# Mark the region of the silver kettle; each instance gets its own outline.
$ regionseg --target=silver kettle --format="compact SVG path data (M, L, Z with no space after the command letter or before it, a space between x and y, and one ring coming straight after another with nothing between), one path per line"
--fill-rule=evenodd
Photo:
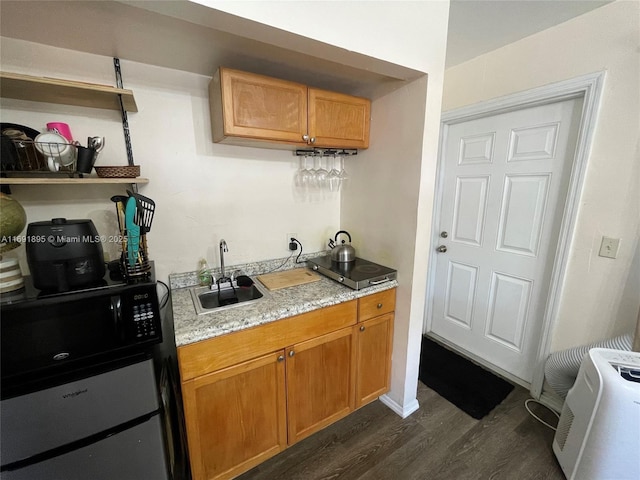
M341 230L336 233L334 240L330 240L329 245L331 248L331 260L335 262L342 263L347 263L355 261L356 257L356 253L354 247L350 245L351 241L351 236L347 231ZM343 234L347 235L350 244L346 244L344 239L342 239L340 244L338 244L338 235Z

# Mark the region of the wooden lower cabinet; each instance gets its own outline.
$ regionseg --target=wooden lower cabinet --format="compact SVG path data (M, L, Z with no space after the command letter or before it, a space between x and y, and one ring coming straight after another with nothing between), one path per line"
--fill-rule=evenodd
M220 480L234 478L303 439L351 413L354 409L372 401L389 390L395 299L394 289L253 328L178 348L185 421L193 480Z
M354 408L355 366L353 347L352 327L349 327L287 348L286 377L287 381L288 435L290 445L325 427L350 413Z
M376 399L390 389L391 360L393 333L394 314L390 313L360 323L353 327L356 347L355 349L357 377L356 378L355 407L358 408Z
M182 386L186 426L193 480L230 479L255 466L285 449L287 445L286 422L285 367L283 350L184 382Z

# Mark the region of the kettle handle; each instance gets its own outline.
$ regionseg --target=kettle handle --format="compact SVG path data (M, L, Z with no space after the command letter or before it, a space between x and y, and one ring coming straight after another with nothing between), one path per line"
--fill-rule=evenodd
M335 236L335 240L337 243L338 239L338 236L343 233L347 235L349 240L349 243L351 243L351 238L350 234L346 231L345 230L341 230L337 232Z

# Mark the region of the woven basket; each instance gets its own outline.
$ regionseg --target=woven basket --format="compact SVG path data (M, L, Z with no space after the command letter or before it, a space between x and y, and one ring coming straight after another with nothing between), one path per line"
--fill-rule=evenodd
M140 165L134 165L132 166L94 166L95 171L99 177L108 178L134 178L140 176Z

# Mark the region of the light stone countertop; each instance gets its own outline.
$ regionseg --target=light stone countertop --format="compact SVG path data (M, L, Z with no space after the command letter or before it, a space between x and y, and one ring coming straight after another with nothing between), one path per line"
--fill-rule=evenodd
M171 292L176 346L182 346L226 334L286 318L355 299L397 287L397 280L359 290L353 290L335 281L321 275L320 281L271 291L264 289L268 294L257 302L224 310L197 315L189 289L172 280ZM255 282L259 282L256 278L252 277Z

